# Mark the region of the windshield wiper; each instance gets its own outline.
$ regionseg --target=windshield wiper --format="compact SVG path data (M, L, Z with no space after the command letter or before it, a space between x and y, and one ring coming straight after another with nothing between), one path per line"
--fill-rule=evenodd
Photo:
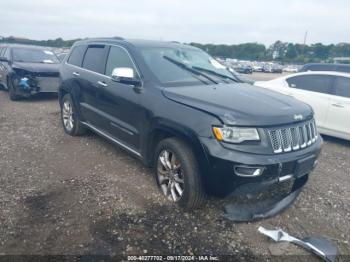
M206 72L212 74L221 78L223 78L231 80L235 82L238 82L237 79L234 78L223 74L221 74L213 70L208 69L196 66L194 66L191 68L198 70Z
M163 58L182 68L183 69L188 71L198 76L201 76L207 79L215 84L217 84L219 83L207 75L190 67L185 64L178 61L168 56L164 55ZM207 82L200 80L203 82L207 84Z

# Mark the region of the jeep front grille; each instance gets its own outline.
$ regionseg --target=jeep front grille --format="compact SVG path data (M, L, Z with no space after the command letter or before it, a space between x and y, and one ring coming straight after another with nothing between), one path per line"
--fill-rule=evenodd
M318 136L316 126L314 119L296 125L275 129L269 129L268 131L274 153L278 153L287 152L298 150L305 148L309 146L315 142Z

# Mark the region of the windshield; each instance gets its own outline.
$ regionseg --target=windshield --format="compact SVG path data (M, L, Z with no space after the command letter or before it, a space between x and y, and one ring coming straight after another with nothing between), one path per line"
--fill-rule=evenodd
M213 58L203 51L192 48L184 47L178 47L174 48L170 47L162 47L150 48L148 47L141 50L142 55L146 63L158 80L165 86L197 85L203 85L203 83L211 84L216 83L231 83L236 81L231 79L233 76L226 68Z
M19 48L13 48L13 60L18 62L39 63L59 63L59 61L55 54L50 50L39 49Z

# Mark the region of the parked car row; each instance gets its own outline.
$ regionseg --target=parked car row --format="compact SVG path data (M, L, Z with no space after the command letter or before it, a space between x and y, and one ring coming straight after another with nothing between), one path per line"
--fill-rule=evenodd
M281 65L275 62L265 62L251 61L232 59L225 59L227 60L223 60L223 62L226 66L231 67L236 71L243 74L250 74L254 72L276 73L282 73L283 71L290 72L296 72L298 71L298 67L292 65L284 66Z

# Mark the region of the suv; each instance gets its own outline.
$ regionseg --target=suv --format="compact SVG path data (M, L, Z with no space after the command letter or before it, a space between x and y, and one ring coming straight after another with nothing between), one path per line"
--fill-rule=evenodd
M88 128L123 148L139 159L146 165L154 168L156 181L160 189L169 200L188 210L199 207L204 203L206 194L214 194L220 196L229 196L243 186L252 191L268 189L272 185L282 186L287 180L305 180L314 167L321 147L321 139L316 130L311 107L293 98L254 86L237 82L232 73L202 50L175 42L113 39L90 39L76 42L62 63L60 69L62 81L59 90L59 102L61 109L61 118L64 130L67 134L75 136L84 134Z
M305 64L299 71L299 72L316 71L333 71L350 73L350 65L348 64L340 64L322 63L308 63L310 64Z
M59 60L51 49L46 47L42 47L19 45L5 45L0 47L0 84L6 91L7 89L11 100L17 100L22 97L27 97L40 92L52 92L57 93L59 84L59 67L58 69Z

